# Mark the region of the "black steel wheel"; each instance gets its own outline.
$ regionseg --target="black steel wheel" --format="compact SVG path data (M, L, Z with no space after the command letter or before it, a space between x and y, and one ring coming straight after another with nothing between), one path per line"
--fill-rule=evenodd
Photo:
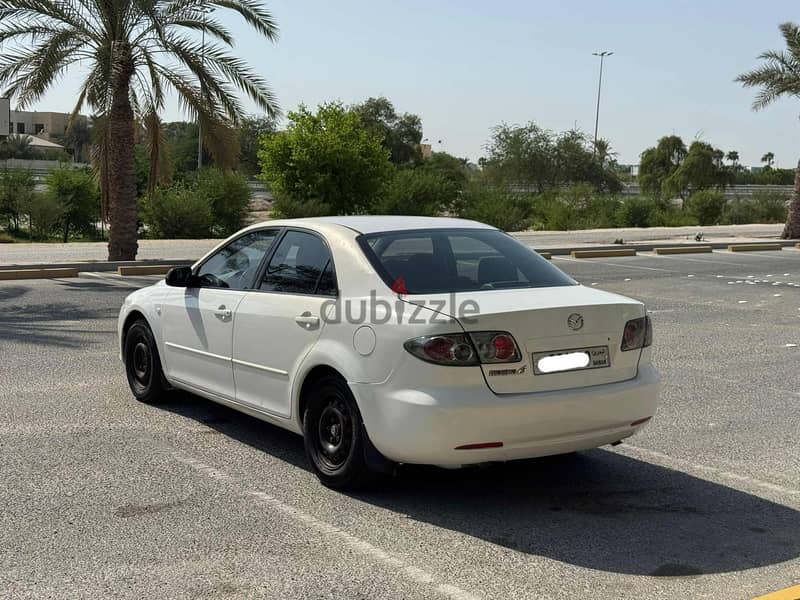
M329 487L339 489L357 487L371 479L371 473L365 461L364 453L361 416L352 394L344 380L335 376L326 376L319 379L314 385L307 399L303 422L305 451L310 464L322 483Z
M147 322L143 320L137 320L127 331L124 342L124 353L126 373L130 389L137 400L147 403L157 403L163 399L167 386L161 366L157 345Z

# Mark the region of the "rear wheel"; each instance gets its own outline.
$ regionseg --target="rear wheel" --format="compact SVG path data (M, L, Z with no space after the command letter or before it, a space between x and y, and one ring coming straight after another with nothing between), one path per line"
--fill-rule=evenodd
M146 321L139 319L129 328L125 338L124 347L126 373L130 389L137 400L150 404L159 402L163 400L168 386L164 377L157 346L155 339Z
M307 401L303 420L304 442L307 457L314 471L324 485L337 489L357 487L366 483L373 477L365 461L363 432L361 416L352 394L344 380L335 376L324 376L315 383Z

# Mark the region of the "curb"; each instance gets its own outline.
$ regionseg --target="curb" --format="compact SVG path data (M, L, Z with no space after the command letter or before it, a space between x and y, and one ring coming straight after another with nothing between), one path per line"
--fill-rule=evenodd
M589 258L606 257L629 256L634 256L637 254L637 250L632 248L626 248L624 249L609 249L575 250L571 251L571 256L574 258Z
M697 246L693 245L688 247L678 246L680 247L661 247L653 249L654 254L661 255L686 254L693 253L710 253L714 250L711 245L703 246Z
M168 265L173 266L188 266L194 264L197 259L144 259L146 260L128 261L88 261L64 263L36 264L14 264L0 265L0 274L5 271L28 270L60 268L69 268L76 269L83 272L103 272L118 271L119 267L160 266Z
M641 252L652 252L657 249L664 248L680 247L693 248L700 246L711 246L712 250L727 250L730 245L736 245L729 242L711 242L697 243L693 242L679 245L678 247L674 241L668 243L630 244L618 245L592 246L551 247L538 249L534 246L527 244L538 252L549 252L552 256L565 255L570 255L573 251L580 250L608 250L631 249ZM765 242L769 244L779 245L785 248L800 248L797 239L785 241ZM760 243L758 245L764 245Z
M800 599L800 585L788 588L757 597L753 600L795 600Z
M33 269L17 269L13 270L9 269L0 271L0 280L13 280L36 279L67 278L78 277L78 268L35 268Z
M118 266L117 271L118 275L125 276L161 275L165 274L176 265L139 265L135 266Z
M731 252L752 251L778 251L782 250L783 246L781 243L757 243L753 244L734 244L728 245L727 250Z
M544 251L540 251L536 253L538 254L543 258L550 260L552 259L552 255L551 252Z

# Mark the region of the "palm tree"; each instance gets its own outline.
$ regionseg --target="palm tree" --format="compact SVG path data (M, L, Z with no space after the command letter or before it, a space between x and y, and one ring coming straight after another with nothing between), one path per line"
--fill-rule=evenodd
M3 95L15 97L20 109L36 102L71 66L80 65L85 73L73 114L74 119L85 103L107 121L98 141L106 172L99 177L110 203L109 260L134 260L137 250L137 210L134 165L134 121L144 123L152 140L151 148L159 148L161 113L168 93L174 90L183 108L207 131L220 131L236 123L245 113L235 91L242 90L270 115L276 115L279 109L266 81L227 50L233 43L233 35L214 14L220 9L232 10L269 41L277 39L277 26L261 0L49 0L0 0L0 45L4 45L0 61L0 85L7 86ZM196 38L202 33L203 44Z
M770 169L773 167L775 158L774 153L768 152L761 157L760 161L765 164L765 169Z
M9 135L5 141L8 152L11 158L22 159L30 159L37 156L37 151L32 145L33 138L28 135Z
M87 150L90 146L92 137L87 120L84 118L80 117L71 121L65 136L64 142L73 152L73 160L76 162L87 162Z
M731 162L731 165L734 171L738 170L740 157L738 151L729 151L726 155L726 159Z
M800 98L800 26L787 21L779 26L787 48L781 51L767 51L758 56L763 62L760 66L739 76L736 80L746 87L756 87L760 89L753 103L753 110L761 110L783 96ZM782 234L783 238L800 238L800 160L795 173L794 190L789 207L786 225ZM767 162L770 166L775 157L772 153L768 153L761 159L770 158Z

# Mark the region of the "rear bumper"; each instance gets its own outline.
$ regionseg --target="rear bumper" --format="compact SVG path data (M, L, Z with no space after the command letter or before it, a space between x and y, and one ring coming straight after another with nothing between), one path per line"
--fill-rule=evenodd
M659 375L653 366L642 366L635 378L623 382L543 393L495 395L481 381L481 385L411 389L398 387L398 382L377 384L351 384L371 440L378 450L388 458L398 462L450 466L536 457L597 447L629 437L645 426L631 424L654 415L660 390ZM502 441L503 447L480 449L456 450L457 446Z

